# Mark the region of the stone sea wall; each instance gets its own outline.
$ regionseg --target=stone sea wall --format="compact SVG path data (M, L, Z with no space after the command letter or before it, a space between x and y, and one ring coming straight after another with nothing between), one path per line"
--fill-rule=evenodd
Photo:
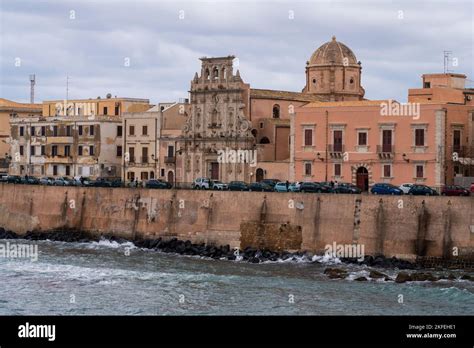
M328 244L363 244L365 254L410 259L418 257L471 258L474 248L474 197L429 197L279 193L203 191L181 190L156 190L129 188L98 188L64 187L0 184L0 227L22 235L28 232L43 233L61 229L80 231L96 236L105 235L132 240L160 238L164 240L176 239L201 244L243 249L248 248L267 249L275 251L308 251L314 253L322 253Z

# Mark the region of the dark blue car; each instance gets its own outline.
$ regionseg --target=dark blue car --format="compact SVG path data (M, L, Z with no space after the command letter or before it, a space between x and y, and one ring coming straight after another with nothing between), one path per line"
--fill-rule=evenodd
M399 188L393 185L386 183L378 183L374 185L373 185L370 191L371 191L372 194L385 195L402 195L403 191Z

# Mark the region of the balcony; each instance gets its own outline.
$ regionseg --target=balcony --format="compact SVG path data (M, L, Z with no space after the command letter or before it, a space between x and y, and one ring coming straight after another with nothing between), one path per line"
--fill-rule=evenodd
M164 159L164 163L167 164L174 164L176 161L176 157L172 156L166 156Z
M377 153L379 157L380 158L393 158L395 153L395 149L394 145L390 144L385 144L381 145L377 145Z
M342 156L344 152L344 145L342 144L328 144L327 147L328 153L331 158L342 158Z

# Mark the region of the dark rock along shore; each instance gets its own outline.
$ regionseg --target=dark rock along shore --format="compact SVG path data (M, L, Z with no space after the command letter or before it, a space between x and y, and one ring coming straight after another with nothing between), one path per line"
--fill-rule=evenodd
M184 241L173 238L169 240L159 239L138 239L132 242L138 247L157 250L167 253L175 253L183 255L191 255L207 257L215 259L235 260L241 255L241 260L252 263L302 258L311 261L313 255L302 251L294 253L286 252L275 252L266 249L262 250L248 247L243 250L231 249L229 245L221 246L215 246L202 244L194 244L190 241ZM49 240L67 242L89 242L104 239L121 243L128 242L129 240L108 235L98 236L93 236L82 231L72 230L60 230L45 232L28 231L25 235L18 235L13 232L0 228L0 239ZM342 263L363 265L382 268L394 268L402 270L418 270L423 268L420 264L394 258L387 258L381 255L376 256L366 255L363 261L352 258L341 258ZM409 273L405 271L399 272L396 278L392 279L385 274L374 270L370 270L369 278L374 279L382 278L386 281L394 281L398 283L413 281L435 281L443 279L448 280L454 280L458 278L451 273L448 275L436 276L428 272L415 272ZM348 270L331 267L327 267L324 272L330 279L345 279L348 275ZM458 279L474 281L474 277L469 274L465 274ZM362 276L355 279L357 281L367 281L368 279Z

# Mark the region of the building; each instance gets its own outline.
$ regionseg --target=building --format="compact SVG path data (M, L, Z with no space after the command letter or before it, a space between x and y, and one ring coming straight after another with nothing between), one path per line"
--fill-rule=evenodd
M400 103L394 100L344 100L328 102L312 102L296 108L293 117L295 135L293 145L294 158L291 164L294 170L289 180L304 181L333 181L354 183L365 191L376 182L383 182L399 185L403 183L418 183L439 188L446 184L452 184L456 175L472 175L474 161L472 120L474 116L473 90L465 88L466 75L449 74L427 74L422 77L423 88L409 90L407 103ZM327 66L327 58L317 54L320 48L312 55L318 57L313 63L318 66ZM329 53L325 47L327 56L339 59L339 64L343 64L342 57ZM346 52L349 56L356 58L352 52Z
M0 173L8 173L9 164L11 159L10 154L10 146L9 142L10 136L10 117L32 117L41 115L42 105L40 104L19 103L2 98L0 98Z
M43 114L39 116L18 117L14 116L10 118L11 132L10 140L12 161L9 173L15 175L52 176L66 176L103 177L120 178L122 171L122 155L123 151L122 128L122 112L146 110L150 107L149 101L145 99L123 98L112 98L109 94L106 99L87 99L63 101L43 101Z

